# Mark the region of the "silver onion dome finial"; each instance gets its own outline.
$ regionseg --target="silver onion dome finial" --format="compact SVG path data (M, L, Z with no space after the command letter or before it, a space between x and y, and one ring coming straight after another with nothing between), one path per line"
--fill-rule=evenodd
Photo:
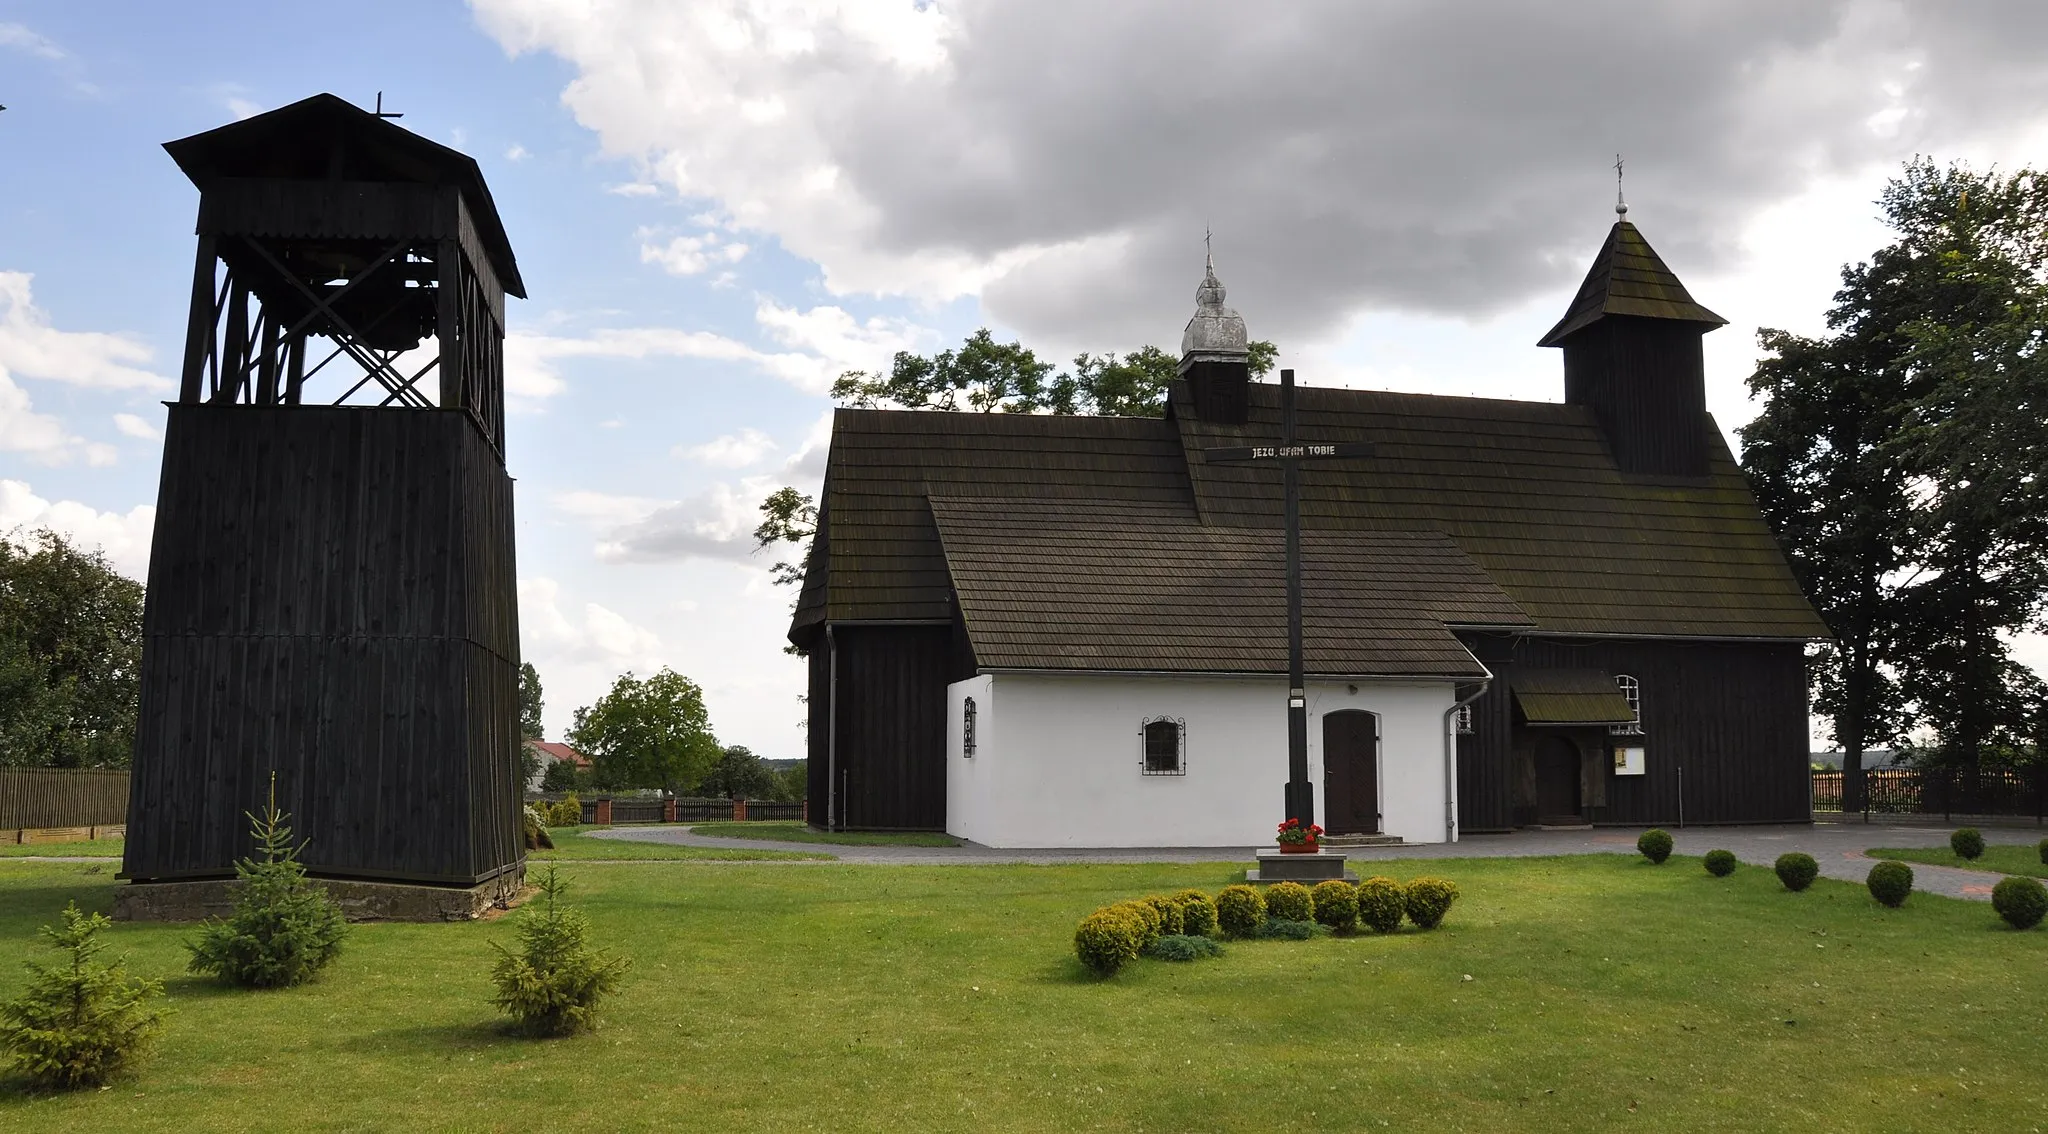
M1224 303L1228 291L1216 276L1210 235L1205 230L1205 274L1196 291L1197 310L1186 326L1182 344L1182 360L1242 361L1247 355L1247 334L1243 318Z

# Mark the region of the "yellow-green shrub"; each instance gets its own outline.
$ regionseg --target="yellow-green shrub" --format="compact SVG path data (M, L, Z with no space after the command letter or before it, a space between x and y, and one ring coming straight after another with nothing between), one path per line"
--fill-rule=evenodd
M1297 882L1279 882L1268 887L1265 895L1267 918L1295 921L1309 921L1313 914L1313 898L1309 888Z
M1458 890L1454 882L1440 878L1424 877L1411 880L1406 887L1405 910L1410 920L1420 928L1427 930L1438 926L1458 896Z
M1183 933L1192 936L1216 936L1218 932L1218 913L1215 901L1205 892L1195 889L1188 889L1180 892L1173 897L1182 904Z
M1398 929L1406 911L1406 891L1398 881L1384 876L1375 876L1361 881L1357 886L1357 916L1366 926L1379 933L1392 933Z
M1227 936L1237 938L1249 938L1257 936L1267 917L1265 897L1254 887L1244 883L1225 887L1218 895L1215 901L1220 929Z
M1337 878L1318 883L1311 891L1315 920L1339 933L1348 933L1355 929L1358 918L1358 901L1356 887Z
M1084 965L1101 977L1111 976L1138 957L1142 948L1143 924L1127 909L1120 906L1109 906L1094 911L1079 923L1075 932L1074 943L1077 956Z
M1161 936L1176 936L1184 933L1184 917L1182 903L1177 899L1161 895L1155 895L1142 900L1159 914Z

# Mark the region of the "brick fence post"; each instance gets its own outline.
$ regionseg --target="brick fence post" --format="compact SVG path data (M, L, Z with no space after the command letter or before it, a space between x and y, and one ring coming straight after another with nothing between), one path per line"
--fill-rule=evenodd
M746 821L746 801L743 799L735 799L733 802L733 821Z
M807 825L808 821L808 799L801 801L802 813L801 811L802 819Z
M608 798L600 798L595 803L595 809L594 820L595 824L606 826L611 825L613 821L613 807L612 800Z
M663 805L663 823L676 823L678 818L678 806L677 801L673 796L664 798Z

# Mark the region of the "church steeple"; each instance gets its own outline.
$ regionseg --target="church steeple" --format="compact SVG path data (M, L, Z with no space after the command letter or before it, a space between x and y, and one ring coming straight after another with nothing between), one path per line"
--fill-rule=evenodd
M1705 412L1702 336L1728 321L1696 302L1630 221L1618 219L1564 316L1537 345L1564 348L1566 403L1591 408L1623 473L1703 477L1707 472L1710 424ZM1625 216L1626 205L1617 200L1616 213Z
M1196 292L1197 309L1184 330L1178 373L1189 382L1197 416L1204 421L1242 425L1248 420L1248 337L1243 317L1223 303L1228 293L1216 275L1212 252L1205 256L1205 275Z

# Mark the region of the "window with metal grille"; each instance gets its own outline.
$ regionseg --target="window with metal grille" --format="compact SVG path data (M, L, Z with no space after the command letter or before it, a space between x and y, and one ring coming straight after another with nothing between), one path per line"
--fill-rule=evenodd
M1626 700L1634 719L1628 723L1609 726L1609 733L1620 735L1642 734L1640 684L1635 677L1628 675L1616 675L1615 680L1618 689Z
M1455 719L1456 733L1461 734L1470 734L1474 733L1472 706L1468 704L1459 706Z
M975 699L967 696L964 701L963 713L962 750L963 757L970 759L976 755L976 739L977 709Z
M1182 775L1186 773L1184 720L1178 718L1156 717L1145 720L1141 726L1142 748L1141 772L1145 775Z

